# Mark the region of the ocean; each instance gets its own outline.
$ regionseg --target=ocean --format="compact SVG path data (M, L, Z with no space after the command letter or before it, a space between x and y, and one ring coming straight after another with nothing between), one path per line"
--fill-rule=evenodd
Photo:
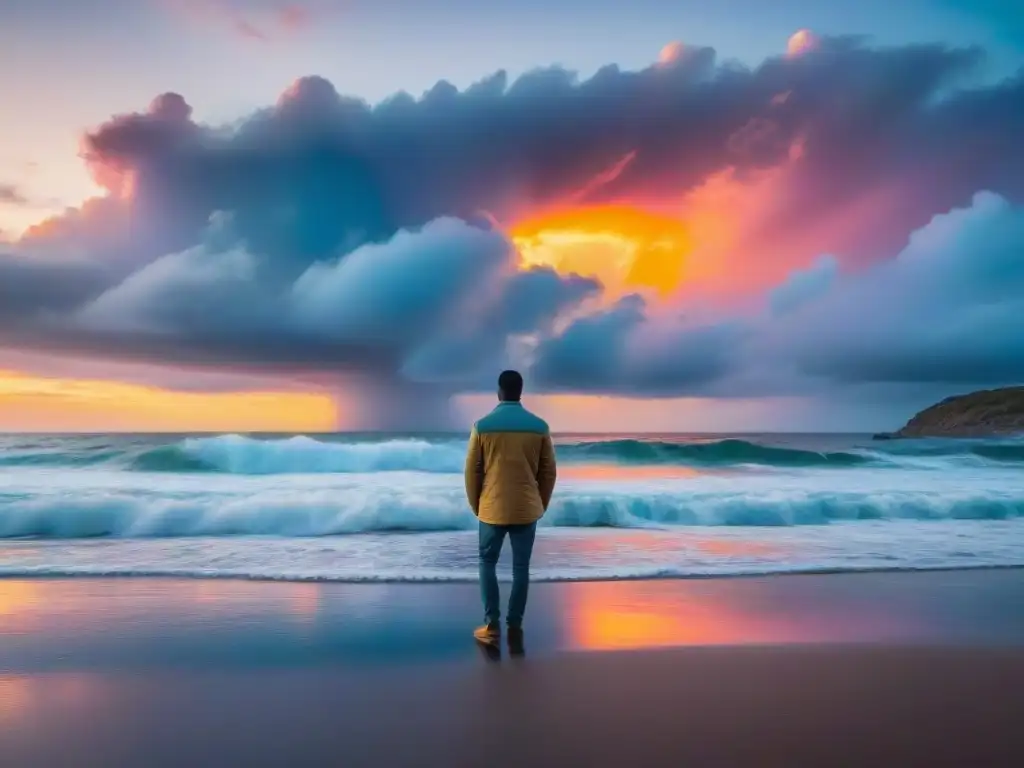
M477 576L475 520L465 503L462 474L466 435L178 435L0 436L0 575L150 575L344 581L473 581ZM560 483L537 540L532 573L537 580L623 579L814 572L1024 566L1024 439L872 441L868 435L672 435L560 435L556 439Z

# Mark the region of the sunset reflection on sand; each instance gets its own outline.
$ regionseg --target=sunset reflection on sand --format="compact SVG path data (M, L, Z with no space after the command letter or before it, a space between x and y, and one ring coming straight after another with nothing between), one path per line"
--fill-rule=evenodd
M100 676L81 672L64 672L44 675L0 675L0 729L21 727L39 721L41 713L58 700L62 706L82 711L100 704L102 686Z
M209 580L119 579L114 581L113 599L97 602L96 593L103 583L98 579L60 580L58 588L47 589L54 581L23 579L0 579L0 637L33 633L103 634L111 622L132 623L151 620L157 607L164 618L178 616L201 624L216 621L244 621L270 614L286 617L299 626L311 625L319 614L323 584L304 582L279 582L268 588L261 582L240 580Z
M477 584L329 584L152 578L148 579L88 579L0 580L0 676L39 673L52 683L46 690L65 698L87 698L81 681L58 685L55 675L180 667L233 669L307 665L320 661L354 666L477 658L468 630L480 616L479 591ZM988 571L915 574L880 574L637 581L604 581L534 584L530 593L528 645L531 658L576 651L645 649L690 646L957 641L974 638L990 641L1021 636L1019 572ZM22 680L5 678L0 681L0 717L9 720L39 697ZM642 546L647 532L637 531L632 546Z
M721 645L826 642L867 632L885 634L902 631L904 624L898 616L867 611L855 618L843 616L823 605L816 611L804 604L796 611L768 600L759 600L756 589L720 589L713 582L695 581L689 584L652 581L578 583L560 594L563 599L565 642L570 649L592 651L645 649L697 645Z
M565 623L572 647L582 650L616 650L667 647L700 644L737 643L755 635L766 640L763 623L755 617L738 613L728 602L696 596L681 601L678 595L660 591L638 582L633 584L592 582L578 585L567 597L567 611L573 619ZM786 627L778 627L778 636L784 636Z
M35 628L35 618L37 614L39 596L36 583L31 581L17 580L0 580L0 635L26 632Z

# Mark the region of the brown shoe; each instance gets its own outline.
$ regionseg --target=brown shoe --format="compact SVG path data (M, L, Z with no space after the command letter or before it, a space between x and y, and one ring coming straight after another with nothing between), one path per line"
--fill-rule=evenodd
M476 641L485 645L491 645L496 646L500 645L500 636L501 638L500 628L489 625L484 625L475 629L473 634Z

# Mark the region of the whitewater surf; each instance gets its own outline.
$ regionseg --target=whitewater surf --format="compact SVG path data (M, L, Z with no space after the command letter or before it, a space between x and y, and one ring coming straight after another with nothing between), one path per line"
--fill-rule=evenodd
M475 574L474 519L465 503L462 479L466 435L92 436L4 436L0 441L0 574L151 574L359 580L470 580ZM535 570L540 579L617 578L889 568L1024 566L1024 440L941 440L873 442L865 436L559 436L556 447L562 477L542 533Z

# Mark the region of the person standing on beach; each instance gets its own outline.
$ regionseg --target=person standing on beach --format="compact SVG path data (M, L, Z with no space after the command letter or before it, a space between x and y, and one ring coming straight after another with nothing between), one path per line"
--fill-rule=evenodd
M500 374L498 381L498 404L491 413L476 422L471 432L465 467L465 487L470 506L479 521L479 568L485 623L474 631L474 637L481 643L496 645L500 643L500 598L496 567L505 537L510 538L513 561L513 581L506 619L510 647L521 644L523 619L528 596L529 570L537 523L549 506L556 482L556 461L548 424L524 408L521 402L523 379L518 371L506 370Z

